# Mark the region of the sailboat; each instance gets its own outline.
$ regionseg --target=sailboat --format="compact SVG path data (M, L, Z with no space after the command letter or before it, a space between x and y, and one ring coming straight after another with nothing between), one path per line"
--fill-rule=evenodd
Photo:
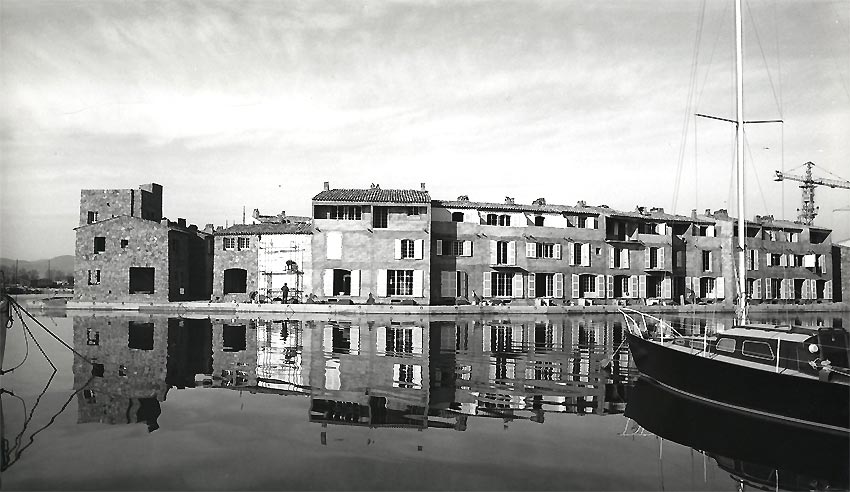
M629 348L640 375L670 390L702 402L821 431L846 435L850 432L850 371L848 361L848 332L841 328L821 327L816 328L748 323L747 318L746 277L746 247L744 189L743 81L741 0L735 0L736 50L736 151L739 255L737 273L738 296L736 307L736 326L714 336L690 337L682 336L667 322L625 307L619 310L625 316Z

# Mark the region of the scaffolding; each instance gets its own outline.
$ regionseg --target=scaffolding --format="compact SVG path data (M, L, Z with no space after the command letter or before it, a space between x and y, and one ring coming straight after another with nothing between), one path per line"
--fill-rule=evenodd
M273 240L281 237L269 235L267 242L262 240L258 243L259 253L258 258L259 262L258 269L260 277L258 281L258 291L260 302L289 302L298 303L303 302L304 274L302 268L306 247L301 247L296 241L292 241L287 245L275 245ZM285 283L289 289L287 299L283 299L282 288Z

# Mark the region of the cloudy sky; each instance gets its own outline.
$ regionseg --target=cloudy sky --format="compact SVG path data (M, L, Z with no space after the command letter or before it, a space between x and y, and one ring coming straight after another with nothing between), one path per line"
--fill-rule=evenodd
M506 195L525 203L542 196L550 203L573 204L578 200L630 210L641 204L679 212L734 207L731 176L734 132L730 124L692 117L694 111L734 119L732 0L572 1L307 1L174 2L0 0L0 167L0 256L27 260L72 253L81 188L134 188L149 181L164 185L164 215L200 224L240 221L243 209L308 215L310 199L329 180L334 187L418 188L423 181L434 198L453 199L463 193L475 200L502 201ZM850 180L850 1L745 1L746 119L784 118L786 124L748 126L748 215L769 213L793 219L799 196L797 185L774 183L773 169L791 169L808 161ZM850 236L850 211L850 191L818 189L819 225L838 228L837 235Z

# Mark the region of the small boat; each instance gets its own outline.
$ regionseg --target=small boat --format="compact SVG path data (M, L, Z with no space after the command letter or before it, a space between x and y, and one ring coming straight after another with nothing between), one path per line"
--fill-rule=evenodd
M736 37L737 127L736 150L738 225L738 246L736 324L732 329L712 336L692 337L682 336L669 324L660 319L625 308L620 310L626 319L628 344L636 367L641 374L664 387L701 401L806 427L846 434L850 425L850 371L848 361L848 332L842 328L810 328L748 323L747 318L746 279L746 249L743 142L743 79L741 59L741 0L735 0Z
M693 448L714 459L719 467L727 472L739 483L761 489L804 490L846 490L850 481L850 441L848 437L761 418L757 415L741 413L730 409L704 404L699 401L668 390L641 376L629 393L625 415L646 430L661 438Z

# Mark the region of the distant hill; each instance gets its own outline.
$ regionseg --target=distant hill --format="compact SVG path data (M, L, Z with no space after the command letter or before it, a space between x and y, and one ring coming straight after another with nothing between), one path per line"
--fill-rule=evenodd
M64 255L49 259L45 259L32 261L18 260L18 272L25 270L36 270L42 278L47 277L48 263L51 271L54 275L58 272L63 272L69 275L73 275L74 269L74 256L70 255ZM16 259L0 258L0 267L5 273L7 281L10 281L14 274Z

